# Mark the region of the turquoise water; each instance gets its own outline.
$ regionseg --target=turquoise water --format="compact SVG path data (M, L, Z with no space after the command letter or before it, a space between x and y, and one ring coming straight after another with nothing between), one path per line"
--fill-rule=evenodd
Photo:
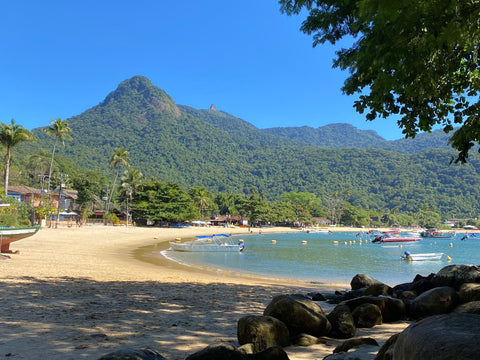
M452 239L423 239L419 242L379 244L369 242L373 237L365 233L336 232L332 233L314 233L294 232L296 233L241 235L234 237L245 240L246 246L242 253L193 253L168 250L162 252L164 256L182 263L248 274L285 279L291 279L325 283L349 283L353 276L359 273L364 273L392 286L400 283L412 281L416 274L427 275L451 264L480 264L480 238L469 238L461 241L463 234L458 234ZM441 260L408 262L401 260L401 256L407 249L411 254L435 252L445 254ZM448 262L447 255L453 260Z

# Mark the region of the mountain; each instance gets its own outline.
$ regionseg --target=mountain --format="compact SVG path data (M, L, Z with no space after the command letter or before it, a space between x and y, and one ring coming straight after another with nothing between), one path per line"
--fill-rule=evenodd
M297 127L279 127L263 129L263 133L279 136L317 146L332 148L349 148L372 149L380 149L412 154L435 148L447 150L452 150L451 146L448 145L449 135L440 130L436 130L429 134L421 133L414 138L402 139L391 141L387 141L372 130L360 130L350 124L342 123L337 123L315 128L307 126Z
M155 86L146 77L136 76L120 83L117 89L108 94L103 102L68 120L72 131L73 140L60 149L59 158L64 157L72 160L77 169L91 169L110 176L114 172L108 165L110 157L116 148L123 147L129 151L131 166L141 171L147 178L154 177L161 181L174 182L186 187L201 185L214 192L248 193L254 187L274 201L284 192L313 192L322 199L334 193L349 194L347 199L352 205L375 209L397 209L401 211L417 211L425 204L441 213L459 217L463 214L477 214L480 206L476 200L480 197L480 162L474 158L467 165L448 164L453 153L447 150L405 145L403 141L388 142L373 131L361 131L348 124L334 124L313 130L309 127L261 130L246 121L212 107L201 110L177 104L165 91ZM34 129L37 143L21 145L31 153L52 148L54 139L46 136L42 128ZM424 143L428 140L419 136L410 143ZM373 143L382 144L386 149L365 145Z

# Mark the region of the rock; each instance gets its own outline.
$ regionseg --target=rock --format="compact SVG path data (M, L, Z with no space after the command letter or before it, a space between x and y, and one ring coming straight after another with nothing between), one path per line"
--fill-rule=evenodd
M421 279L412 283L409 289L409 291L413 291L418 295L419 295L435 287L434 283L429 279Z
M281 321L276 318L269 316L246 316L239 319L237 327L237 337L240 345L251 343L253 344L254 352L259 352L275 345L284 346L288 346L290 343L290 334L286 325Z
M140 349L135 349L128 348L124 349L109 353L99 358L98 360L166 360L161 354L154 350L148 348Z
M360 288L360 289L349 291L342 291L344 292L336 291L335 294L336 295L335 299L331 300L330 303L333 303L338 304L342 302L363 296L366 289L367 288Z
M437 287L441 287L446 286L452 287L458 290L462 284L467 283L475 283L480 282L480 271L479 267L471 265L448 265L440 270L432 279L432 283Z
M273 298L264 311L264 316L271 316L283 322L287 327L292 337L302 333L306 333L317 337L325 335L329 333L331 329L331 325L320 306L311 300L306 298L293 295L280 295Z
M346 341L345 341L339 345L334 349L333 353L346 352L350 350L351 348L358 347L362 345L370 345L379 346L378 342L375 339L371 338L356 338L354 339L350 339Z
M210 345L203 349L191 355L187 356L185 360L245 360L250 355L246 355L231 345L226 343L221 343L219 344Z
M465 303L473 301L480 301L480 284L472 283L466 283L462 284L459 290L459 299L460 303Z
M411 285L411 283L403 283L394 286L393 289L396 295L396 297L400 297L400 295L404 292L409 290Z
M379 284L374 284L370 286L365 289L364 296L396 296L394 289L387 285L382 283L377 283Z
M349 306L340 304L335 307L327 316L327 318L331 324L332 328L329 336L336 338L350 338L355 336L356 332L356 328L354 320L351 312Z
M380 349L377 354L374 360L392 360L393 358L393 354L395 343L399 335L400 334L394 334L388 339Z
M467 313L480 315L480 301L473 301L471 302L465 303L458 306L453 310L453 312L462 313Z
M410 309L410 315L416 319L429 316L448 313L454 309L458 303L458 296L454 288L446 286L434 288L420 295L411 302Z
M356 274L352 279L350 283L352 291L353 290L357 290L363 288L367 288L370 286L377 284L382 284L381 282L365 274Z
M322 359L324 360L371 360L373 355L378 351L378 346L372 345L361 345L360 347L354 348L348 352L336 353L327 356Z
M429 317L412 324L399 334L394 346L392 358L396 360L419 360L430 359L441 360L464 359L478 359L480 351L480 343L478 339L480 336L480 315L452 313L444 315L438 315Z
M404 302L398 299L394 299L389 297L382 297L365 296L346 301L341 304L347 305L350 309L352 311L358 306L365 303L375 304L379 307L382 313L383 322L391 322L406 319L407 310Z
M412 291L405 291L400 294L399 298L405 302L407 300L409 301L414 299L419 295L416 292Z
M370 328L376 325L382 324L382 314L380 309L377 305L366 303L356 307L352 312L352 316L353 316L356 327L363 328Z
M313 345L319 343L319 339L318 338L308 334L300 334L291 340L293 345L301 346L305 346L305 347Z
M246 359L249 360L289 360L289 358L286 352L281 347L277 346L273 346L261 352L260 352L253 354L248 354Z
M306 294L314 301L325 301L328 299L322 293L314 292Z

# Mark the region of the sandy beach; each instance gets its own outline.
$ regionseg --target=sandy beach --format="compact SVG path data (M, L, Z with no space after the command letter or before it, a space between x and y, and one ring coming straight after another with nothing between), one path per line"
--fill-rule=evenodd
M277 279L264 279L183 266L164 260L154 264L139 260L134 251L143 246L155 245L160 249L168 247L168 242L178 238L187 239L201 234L226 233L246 233L248 229L182 228L178 229L98 226L84 226L79 228L42 229L34 236L12 243L10 248L21 252L0 260L0 299L2 306L0 318L0 356L10 356L16 359L96 359L110 352L129 347L135 349L148 347L156 350L169 360L183 359L208 345L220 342L229 342L238 347L236 332L238 318L247 315L261 315L273 296L281 294L333 291L347 288L348 284L290 282ZM285 349L291 359L320 359L331 353L339 341L331 340L326 343L305 348L292 346ZM401 331L408 323L401 322L363 330L357 336L372 336L381 344L391 335ZM264 232L285 231L285 228L266 228ZM328 312L333 305L319 303Z

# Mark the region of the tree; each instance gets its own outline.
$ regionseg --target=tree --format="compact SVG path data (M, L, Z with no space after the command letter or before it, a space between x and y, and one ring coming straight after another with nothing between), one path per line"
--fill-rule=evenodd
M392 115L401 117L397 122L405 137L414 137L420 131L430 132L435 125L440 125L447 134L461 124L450 139L450 143L458 152L456 162L466 162L469 150L480 141L480 120L479 107L480 75L478 70L480 34L478 20L480 16L480 3L476 1L415 0L411 1L348 0L340 2L333 0L280 0L281 11L289 15L298 14L304 9L310 12L300 29L305 33L313 35L313 46L327 42L334 44L341 40L353 40L352 46L337 51L333 66L351 72L342 89L347 95L360 94L359 99L353 103L359 114L367 111L366 120L372 120L378 117L386 118Z
M137 188L141 183L143 179L143 175L140 171L136 169L131 168L125 171L124 175L121 179L122 183L121 184L125 198L126 204L126 226L128 227L129 223L129 219L130 213L129 204L132 200L134 195Z
M115 152L112 153L111 158L109 164L109 166L113 167L118 169L117 170L116 175L113 183L110 195L108 200L107 207L107 211L108 213L111 201L111 200L113 196L116 184L117 179L120 171L120 166L123 165L128 168L130 167L129 160L129 153L126 149L122 148L117 148Z
M4 185L5 195L8 194L9 173L10 169L11 148L22 142L27 141L35 141L35 138L32 133L21 125L15 124L15 121L12 119L9 125L4 123L0 123L0 141L5 148L6 148L6 152L4 162Z
M200 211L202 218L205 216L205 212L207 208L209 208L211 204L213 201L213 196L205 187L199 186L192 186L194 187L190 188L189 193L193 200L195 204L200 210Z
M48 186L47 190L50 191L50 187L54 157L58 141L61 141L63 146L65 146L65 140L72 140L70 133L73 130L69 127L69 123L65 120L58 118L58 119L50 121L51 125L44 130L50 136L55 136L55 140L53 149L51 159L48 178Z

